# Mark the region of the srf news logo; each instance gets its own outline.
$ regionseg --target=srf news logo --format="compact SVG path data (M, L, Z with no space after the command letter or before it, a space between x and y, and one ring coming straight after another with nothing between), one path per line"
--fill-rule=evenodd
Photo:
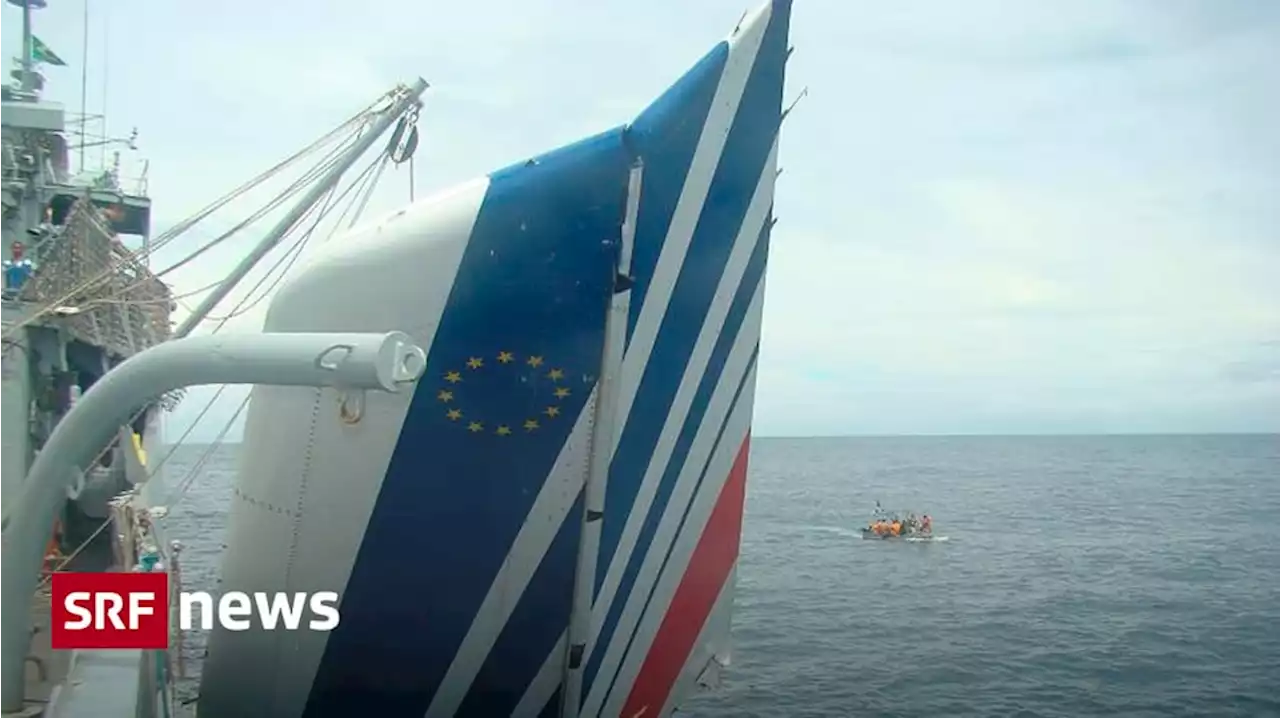
M163 572L140 573L55 573L52 577L51 624L51 641L53 649L162 649L167 647L169 636L168 574Z
M56 650L83 649L165 649L169 642L170 613L168 573L139 573L55 573L52 578L51 623L51 645ZM243 631L253 627L254 613L265 630L296 630L303 626L304 608L317 616L304 624L309 630L328 631L338 626L337 594L333 592L275 594L228 592L215 603L208 592L182 592L179 597L179 627L189 631L194 625L193 616L199 608L201 629L212 630L215 613L219 624L228 630Z

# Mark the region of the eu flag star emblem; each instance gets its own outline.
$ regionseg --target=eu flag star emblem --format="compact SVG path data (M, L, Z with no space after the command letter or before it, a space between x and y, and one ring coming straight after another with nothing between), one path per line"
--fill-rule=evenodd
M536 435L563 421L567 402L575 398L579 388L569 386L568 373L548 357L538 354L520 355L513 351L468 354L456 360L455 366L433 373L435 402L445 419L463 435L510 437L521 435Z

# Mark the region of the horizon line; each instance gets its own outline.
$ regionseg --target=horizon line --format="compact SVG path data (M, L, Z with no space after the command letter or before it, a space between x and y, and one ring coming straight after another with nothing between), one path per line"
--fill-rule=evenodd
M1153 432L1116 432L1098 433L1078 432L1056 433L910 433L892 434L888 433L832 434L768 434L752 435L751 440L768 439L810 440L815 439L878 439L981 438L1090 438L1183 437L1256 437L1273 436L1280 437L1280 431L1270 430L1250 431L1182 432L1173 431ZM228 444L237 444L245 443L243 437L234 440L226 439L215 443ZM189 441L184 443L207 445L216 442L204 441Z

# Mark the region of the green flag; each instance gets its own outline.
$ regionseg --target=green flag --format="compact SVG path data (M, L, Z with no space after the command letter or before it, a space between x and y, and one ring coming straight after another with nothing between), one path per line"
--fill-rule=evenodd
M38 37L32 36L32 59L37 62L55 66L64 66L67 64L43 42Z

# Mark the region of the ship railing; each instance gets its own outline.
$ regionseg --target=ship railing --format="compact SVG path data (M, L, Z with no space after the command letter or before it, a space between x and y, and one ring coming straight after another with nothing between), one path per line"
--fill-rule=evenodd
M169 573L169 612L170 634L179 636L174 648L150 650L77 650L72 654L65 679L51 694L45 710L45 715L60 715L65 707L73 714L84 714L80 708L89 701L110 694L114 706L129 705L124 714L150 718L170 718L174 713L174 655L180 655L181 646L178 620L178 597L182 588L178 566L180 547L176 542L166 546L151 511L140 503L135 489L120 494L111 501L108 525L116 566L128 571L161 571Z
M148 506L140 500L139 490L135 488L116 497L110 504L110 528L116 565L127 571L167 572L169 576L167 602L168 606L170 645L167 649L139 651L139 697L151 716L172 716L175 678L179 675L174 662L181 663L181 632L178 618L181 581L179 558L181 547L179 542L166 542L161 528L156 520L164 516L162 508ZM68 679L75 680L74 672Z
M58 685L50 695L50 703L58 705L58 710L48 714L70 718L95 714L85 707L90 687L109 682L114 705L127 705L123 715L156 717L174 715L177 681L185 672L182 649L183 639L179 617L179 599L182 587L180 561L181 543L167 540L159 520L168 512L164 507L148 505L143 490L149 472L146 452L131 425L123 425L114 440L91 464L95 464L109 451L117 450L132 488L114 496L106 503L107 515L104 523L68 556L47 556L46 561L62 559L58 566L46 566L46 582L52 579L47 575L62 570L100 534L104 533L111 550L111 570L161 572L168 573L169 648L164 650L106 651L82 650L73 653L62 678L55 680ZM40 600L47 602L50 596L42 592ZM75 496L74 487L69 489L69 496Z

